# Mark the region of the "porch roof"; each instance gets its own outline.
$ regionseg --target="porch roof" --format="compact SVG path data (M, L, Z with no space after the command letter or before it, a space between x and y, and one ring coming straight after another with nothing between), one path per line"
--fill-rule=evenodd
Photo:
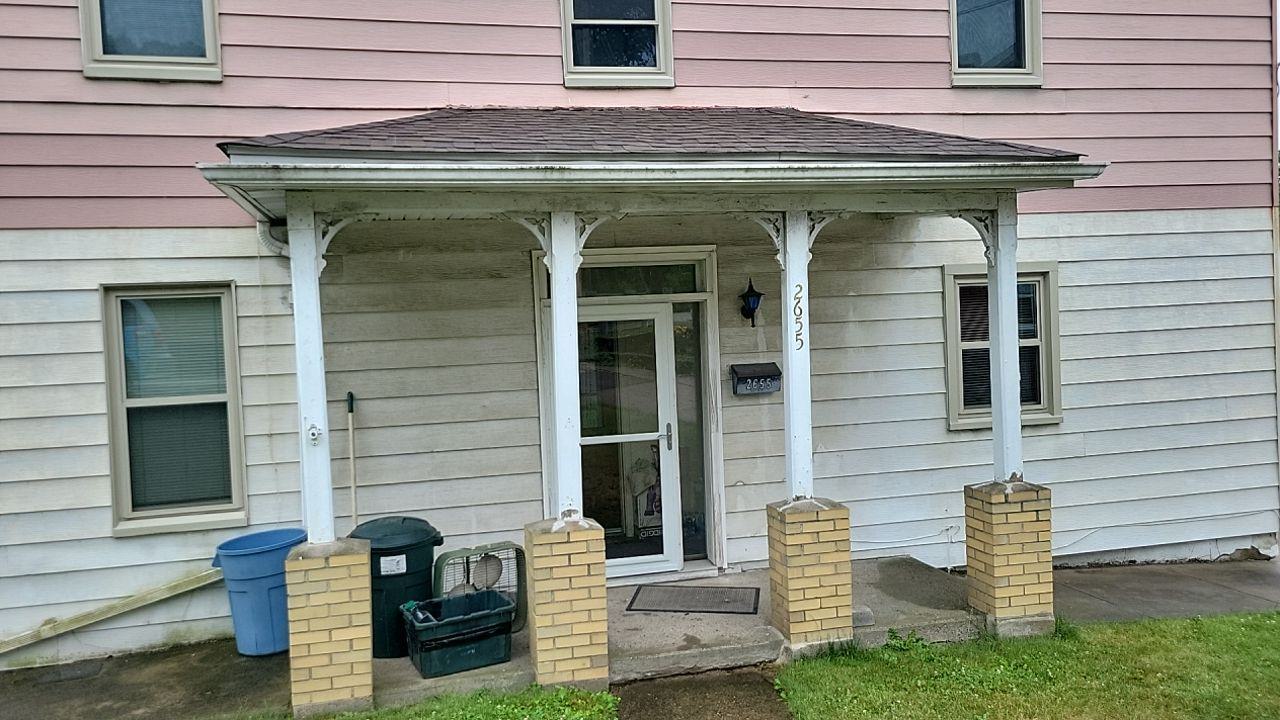
M607 155L680 156L836 156L840 158L957 161L1052 161L1079 160L1080 153L926 131L775 107L666 107L542 108L520 107L451 107L406 117L341 127L268 135L221 143L220 148L228 155L322 154L328 156L360 156L407 157L473 155L591 156Z
M312 193L318 213L367 216L478 213L569 209L600 212L716 211L790 207L930 211L959 207L994 207L994 192L1068 187L1101 174L1106 164L1083 161L1078 153L949 135L780 108L446 108L414 116L343 127L263 136L219 144L230 161L198 166L206 178L260 221L283 220L286 192ZM868 193L890 193L890 198L871 201ZM899 201L908 193L926 193L905 203ZM963 192L988 193L982 197L962 197Z

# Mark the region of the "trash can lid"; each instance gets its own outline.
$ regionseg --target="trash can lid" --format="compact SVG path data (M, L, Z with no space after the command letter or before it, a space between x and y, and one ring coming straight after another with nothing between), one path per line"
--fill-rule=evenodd
M369 540L372 550L394 549L424 544L439 545L443 544L443 535L432 525L423 519L406 516L390 516L363 522L350 533L349 537Z
M238 536L227 540L217 546L215 552L219 556L229 556L248 555L272 551L299 544L307 538L306 529L298 528L283 528L256 532ZM215 567L219 566L215 557Z

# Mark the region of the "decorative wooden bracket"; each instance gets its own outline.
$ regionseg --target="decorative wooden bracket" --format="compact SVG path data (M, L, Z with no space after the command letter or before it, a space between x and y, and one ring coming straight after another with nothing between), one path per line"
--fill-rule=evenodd
M549 269L552 253L550 231L551 213L517 214L501 214L499 217L519 224L527 229L535 238L544 252L543 262ZM575 214L575 224L576 232L574 257L575 269L581 265L581 253L589 236L606 221L612 219L621 219L626 214L603 214L597 215Z
M786 213L780 212L747 213L744 217L755 222L765 230L778 252L775 259L781 269L786 270L785 253ZM846 217L848 213L807 211L809 230L809 235L807 239L807 247L810 251L816 239L822 230L833 220Z
M984 245L984 253L988 267L994 267L994 246L997 239L997 212L993 210L971 210L954 212L951 216L964 220L976 229Z
M765 230L777 250L775 258L780 267L785 269L784 247L785 217L783 212L762 212L745 215L747 218L755 222Z

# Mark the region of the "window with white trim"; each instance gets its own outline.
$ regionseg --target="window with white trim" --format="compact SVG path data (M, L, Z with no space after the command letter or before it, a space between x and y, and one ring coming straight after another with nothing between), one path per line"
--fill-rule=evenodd
M243 462L233 297L230 286L151 288L110 288L105 294L114 502L117 534L127 534L244 525Z
M1042 59L1041 0L951 0L953 86L1041 86L1043 77Z
M87 77L181 81L220 81L222 77L218 36L216 0L80 0L83 70Z
M671 0L561 0L563 11L564 83L570 87L674 87L672 52Z
M948 416L951 429L991 428L990 339L986 266L948 266L944 269ZM1059 363L1057 309L1057 269L1054 263L1020 263L1017 297L1020 385L1023 425L1056 423L1062 420Z

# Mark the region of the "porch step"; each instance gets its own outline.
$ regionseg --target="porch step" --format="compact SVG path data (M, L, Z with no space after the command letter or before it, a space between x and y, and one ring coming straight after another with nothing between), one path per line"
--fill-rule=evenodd
M669 651L654 651L652 646L627 647L628 643L611 640L610 657L610 683L617 684L648 679L696 673L710 670L727 669L775 662L779 659L784 645L782 636L772 627L762 625L737 632L731 643L717 642L714 646L705 644L692 635L686 636L685 641Z

